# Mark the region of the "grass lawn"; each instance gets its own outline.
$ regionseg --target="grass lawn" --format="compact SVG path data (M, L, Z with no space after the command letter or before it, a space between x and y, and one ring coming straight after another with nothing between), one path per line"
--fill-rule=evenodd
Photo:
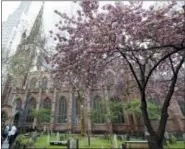
M79 148L102 148L100 147L105 148L111 148L111 146L112 146L110 141L104 139L99 137L91 137L91 144L92 145L88 146L88 142L87 138L80 137L79 135L74 135L73 137L71 136L70 138L74 138L79 139ZM47 135L41 135L35 143L34 146L36 148L66 148L66 147L54 145L49 145L48 147L47 142ZM51 135L50 137L50 141L55 141L56 139L56 135ZM118 140L118 147L120 147L123 142Z
M169 148L174 149L185 149L185 143L183 141L179 141L175 144L168 144L168 146L164 146L165 149L171 149ZM128 145L127 148L131 147L129 148L135 148L140 149L138 148L143 149L147 149L148 148L148 144L141 145L139 144L131 144L133 145Z
M185 142L181 141L178 141L177 144L171 144L170 143L169 148L178 149L185 149ZM169 147L164 147L167 149Z
M112 146L111 142L102 138L98 137L91 137L91 144L92 145L88 146L88 142L87 138L84 138L78 135L74 135L68 138L74 138L79 139L79 148L112 148ZM34 146L36 148L67 148L63 146L51 145L47 145L47 135L41 135L35 143ZM172 144L174 145L169 144L168 146L165 146L165 149L171 148L176 149L181 149L185 148L185 145L183 141L180 141L176 143L178 144ZM135 148L146 148L149 146L147 145L140 145L134 144L128 147ZM51 135L50 137L50 141L55 141L56 139L56 135ZM121 144L125 142L121 141L118 140L118 148L120 148Z

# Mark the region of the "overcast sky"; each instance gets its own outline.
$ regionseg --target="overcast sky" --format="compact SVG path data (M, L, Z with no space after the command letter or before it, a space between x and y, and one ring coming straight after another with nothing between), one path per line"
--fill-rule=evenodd
M71 14L75 12L78 6L77 7L77 3L73 4L75 3L71 1L45 1L44 12L44 25L45 31L47 31L53 28L54 28L54 24L59 20L59 15L58 17L55 13L54 15L54 10L58 10L62 12L67 12L65 13ZM20 2L21 1L2 1L2 21L6 21L9 15L14 12L17 7L19 6ZM30 12L30 16L32 16L32 20L36 16L41 6L42 2L37 1L33 1L31 7ZM148 7L150 5L154 3L155 2L149 1L144 1L144 7ZM112 4L115 2L113 1L101 1L100 4L101 6L107 3L111 3Z

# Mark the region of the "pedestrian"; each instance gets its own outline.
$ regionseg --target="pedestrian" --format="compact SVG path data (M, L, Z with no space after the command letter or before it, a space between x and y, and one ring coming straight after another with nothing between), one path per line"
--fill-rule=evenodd
M2 138L3 136L3 140L6 140L7 136L8 138L9 127L10 126L6 125L3 131Z
M8 134L9 138L9 148L10 148L14 141L16 136L17 129L15 125L13 124L11 128L11 129Z

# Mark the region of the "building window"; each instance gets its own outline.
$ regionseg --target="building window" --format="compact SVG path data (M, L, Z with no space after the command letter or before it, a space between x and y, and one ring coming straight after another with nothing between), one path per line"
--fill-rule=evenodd
M21 99L19 98L17 99L16 99L13 106L15 106L15 110L17 110L21 109L22 103Z
M108 72L106 76L107 80L107 86L110 87L114 85L115 83L115 77L113 73L112 72Z
M61 123L66 123L67 121L67 105L65 97L64 96L59 99L58 110L58 120L57 118L58 121L56 122Z
M94 100L93 101L93 108L92 117L93 123L97 124L98 123L105 123L106 119L105 114L106 116L106 109L105 104L104 104L102 99L98 96L95 96Z
M47 97L48 98L44 99L43 104L43 108L47 109L51 109L51 100Z
M28 103L27 112L28 112L27 115L27 120L25 120L29 123L32 123L34 119L34 118L31 113L32 113L32 110L36 108L36 100L33 98L31 98Z
M36 78L32 78L30 82L30 88L36 88L37 79Z
M111 120L113 124L114 123L115 124L120 123L124 123L124 118L123 107L121 101L118 97L113 97L115 98L111 98L109 104L110 109L111 113L111 115L113 115Z
M178 100L179 107L184 117L185 117L185 101L181 100Z
M47 87L48 80L47 77L44 77L42 80L41 84L41 88L46 89Z
M73 120L75 124L79 124L80 122L81 111L81 107L80 100L77 98L75 98L73 102L74 104L73 108L74 106L74 115Z

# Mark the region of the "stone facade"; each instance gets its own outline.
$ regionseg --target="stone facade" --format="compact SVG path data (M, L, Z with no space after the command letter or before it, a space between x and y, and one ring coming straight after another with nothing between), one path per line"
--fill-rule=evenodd
M67 131L79 133L80 131L80 108L77 115L77 109L74 109L74 101L77 97L77 93L70 87L65 85L61 88L57 88L54 84L50 72L45 72L37 71L35 72L30 72L26 83L28 87L27 89L21 88L21 83L11 84L12 89L7 98L3 100L5 102L2 106L2 112L6 113L6 123L11 123L15 122L15 118L17 114L21 114L21 113L25 107L26 101L26 97L29 95L30 98L35 100L35 108L38 109L42 107L45 99L49 99L49 105L51 112L51 116L50 123L46 124L48 128L52 131L56 131L63 132ZM119 133L126 132L130 130L135 131L144 131L143 120L139 119L134 115L129 115L125 112L123 107L123 111L124 123L116 123L112 124L107 121L107 122L95 124L92 124L91 113L92 115L92 104L93 100L97 95L106 100L110 99L115 95L110 89L104 88L100 88L102 89L97 89L89 91L86 98L84 106L85 125L85 129L86 133L94 133L107 132L111 131ZM169 110L170 115L167 124L166 128L168 132L185 132L184 123L185 119L182 113L176 100L172 100ZM63 97L66 102L62 108L66 110L66 116L64 111L59 115L61 109L59 101ZM34 127L36 124L36 119L32 122L26 122L23 124L29 127ZM153 121L153 125L156 129L159 121ZM44 78L46 79L46 86L42 86ZM18 121L21 121L20 116L17 117ZM138 96L133 95L132 100ZM36 78L35 84L33 81L33 78ZM19 105L18 107L17 102L19 98ZM122 101L122 104L126 103L126 101ZM61 121L57 120L61 118ZM21 125L21 122L18 123Z

